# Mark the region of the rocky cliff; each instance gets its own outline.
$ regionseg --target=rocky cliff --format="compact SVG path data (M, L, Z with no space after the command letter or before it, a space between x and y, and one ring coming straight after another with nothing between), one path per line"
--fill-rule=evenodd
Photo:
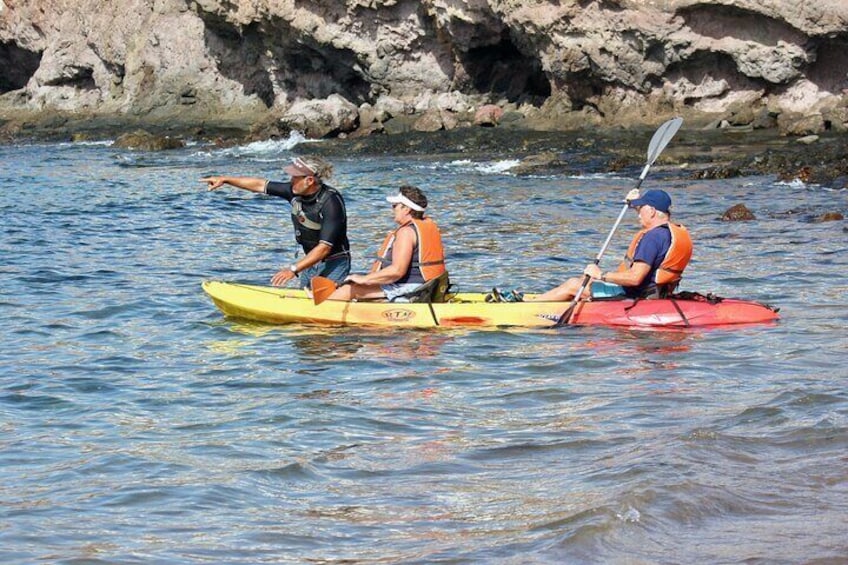
M530 127L550 129L589 124L655 123L671 114L683 115L692 123L762 127L781 126L788 134L848 128L848 0L427 0L0 0L0 111L6 120L25 121L27 116L80 116L194 127L230 125L247 129L262 124L306 130L312 136L365 133L396 127L423 129L451 128L481 118L479 110L489 104L488 121L515 120Z

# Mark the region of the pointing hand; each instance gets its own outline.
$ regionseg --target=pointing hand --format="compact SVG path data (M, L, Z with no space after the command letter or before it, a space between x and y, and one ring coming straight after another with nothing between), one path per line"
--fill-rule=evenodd
M224 183L224 177L212 176L214 177L209 177L201 178L199 182L206 182L210 191L215 190L221 187Z

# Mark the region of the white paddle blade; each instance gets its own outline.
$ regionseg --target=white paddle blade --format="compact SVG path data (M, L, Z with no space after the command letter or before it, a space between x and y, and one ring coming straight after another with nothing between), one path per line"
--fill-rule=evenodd
M678 117L667 121L660 126L654 134L649 144L646 165L640 178L645 178L649 169L680 128L683 122L682 118Z

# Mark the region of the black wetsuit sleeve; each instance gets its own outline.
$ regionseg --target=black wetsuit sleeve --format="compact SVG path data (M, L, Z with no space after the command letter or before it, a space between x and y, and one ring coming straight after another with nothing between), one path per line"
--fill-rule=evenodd
M343 241L346 235L346 213L344 204L339 195L334 195L327 199L323 206L323 219L319 237L320 241L325 243L334 248L338 248Z
M269 195L284 198L290 202L294 196L290 182L268 181L266 186L265 193Z

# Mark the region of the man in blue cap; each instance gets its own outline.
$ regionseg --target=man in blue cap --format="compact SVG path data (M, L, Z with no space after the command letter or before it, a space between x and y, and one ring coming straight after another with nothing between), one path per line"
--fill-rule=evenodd
M631 298L645 298L662 296L673 291L692 253L692 244L686 229L670 222L671 197L664 190L650 190L639 196L638 190L634 189L626 197L630 207L637 211L642 229L633 239L624 260L617 271L603 272L598 265L590 264L584 269L584 274L590 277L592 283L585 288L582 298L609 298L619 296ZM566 301L574 299L583 282L583 277L574 277L559 286L531 299L537 301Z

